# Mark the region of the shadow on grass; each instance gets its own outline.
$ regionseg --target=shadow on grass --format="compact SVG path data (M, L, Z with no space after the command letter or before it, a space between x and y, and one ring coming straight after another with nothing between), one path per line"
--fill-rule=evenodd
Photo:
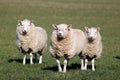
M71 66L67 66L67 70L68 70L80 69L80 64L75 63L73 64L69 65ZM46 70L47 70L56 71L54 72L58 71L58 66L56 65L54 66L49 66L41 69ZM60 66L63 68L63 65Z
M72 64L67 66L67 70L81 70L81 65L76 63L74 63ZM41 69L46 70L54 71L54 72L58 71L58 66L56 65L54 66L49 66ZM92 69L92 66L90 65L87 66L88 69ZM60 66L63 68L63 65ZM95 67L96 69L96 66Z
M57 65L55 66L48 66L44 68L42 68L42 70L46 70L55 71L55 72L59 70L58 69Z
M120 59L120 56L116 56L112 58Z
M9 59L8 62L10 63L15 62L23 64L21 63L23 63L23 59ZM26 64L30 64L30 59L26 59ZM38 60L33 59L34 64L35 63L38 63Z

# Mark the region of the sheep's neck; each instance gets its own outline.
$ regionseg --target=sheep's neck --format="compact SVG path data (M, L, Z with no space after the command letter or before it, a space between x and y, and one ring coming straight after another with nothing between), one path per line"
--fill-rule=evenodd
M92 54L96 54L98 50L98 47L97 46L99 45L99 41L101 38L99 36L98 38L94 39L96 40L90 41L87 39L88 40L86 46L85 50L86 52L84 53L89 52L89 56L91 53L91 56L95 56Z
M20 38L21 40L20 39L22 46L23 47L29 48L29 44L33 42L32 41L34 38L34 31L32 29L29 33L23 36L20 36L23 38Z
M55 48L56 52L56 53L60 54L64 54L69 53L70 49L71 49L72 45L69 45L72 43L71 38L71 34L70 31L66 37L62 39L63 38L59 39L57 37L57 35L55 39L56 39L54 43L53 41L53 47Z

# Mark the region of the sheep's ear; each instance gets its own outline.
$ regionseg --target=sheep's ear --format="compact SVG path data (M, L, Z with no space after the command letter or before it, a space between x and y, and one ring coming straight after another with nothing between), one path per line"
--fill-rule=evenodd
M97 27L97 31L100 31L100 27Z
M22 24L21 20L18 20L18 24L21 25L22 25Z
M89 29L86 25L85 27L85 32L88 32L89 30Z
M69 24L68 26L68 30L70 30L72 26L72 24Z
M33 20L31 20L30 23L33 23Z
M51 25L53 26L54 30L57 30L58 28L56 24Z
M33 21L32 19L30 22L30 25L32 25Z

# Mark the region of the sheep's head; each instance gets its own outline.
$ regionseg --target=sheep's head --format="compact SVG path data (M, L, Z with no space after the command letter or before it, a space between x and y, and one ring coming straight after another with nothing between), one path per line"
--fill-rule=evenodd
M33 22L29 20L26 19L22 21L18 21L18 25L21 29L21 34L25 35L29 33L27 32L31 32L30 31L33 26Z
M59 25L54 24L52 25L54 29L54 31L55 29L57 33L57 37L60 38L65 38L68 34L70 30L72 25L63 24L59 24Z
M93 41L97 39L100 28L99 27L97 28L92 27L92 28L85 27L85 30L86 36L89 41Z

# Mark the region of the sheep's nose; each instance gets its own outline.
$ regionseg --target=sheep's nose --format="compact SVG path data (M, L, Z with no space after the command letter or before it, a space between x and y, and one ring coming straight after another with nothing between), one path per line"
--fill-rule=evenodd
M27 34L27 31L25 29L23 32L23 35Z
M94 37L90 37L91 41L93 38Z
M89 37L89 40L94 40L94 38L93 37Z
M61 36L62 34L63 33L59 33L58 36Z

